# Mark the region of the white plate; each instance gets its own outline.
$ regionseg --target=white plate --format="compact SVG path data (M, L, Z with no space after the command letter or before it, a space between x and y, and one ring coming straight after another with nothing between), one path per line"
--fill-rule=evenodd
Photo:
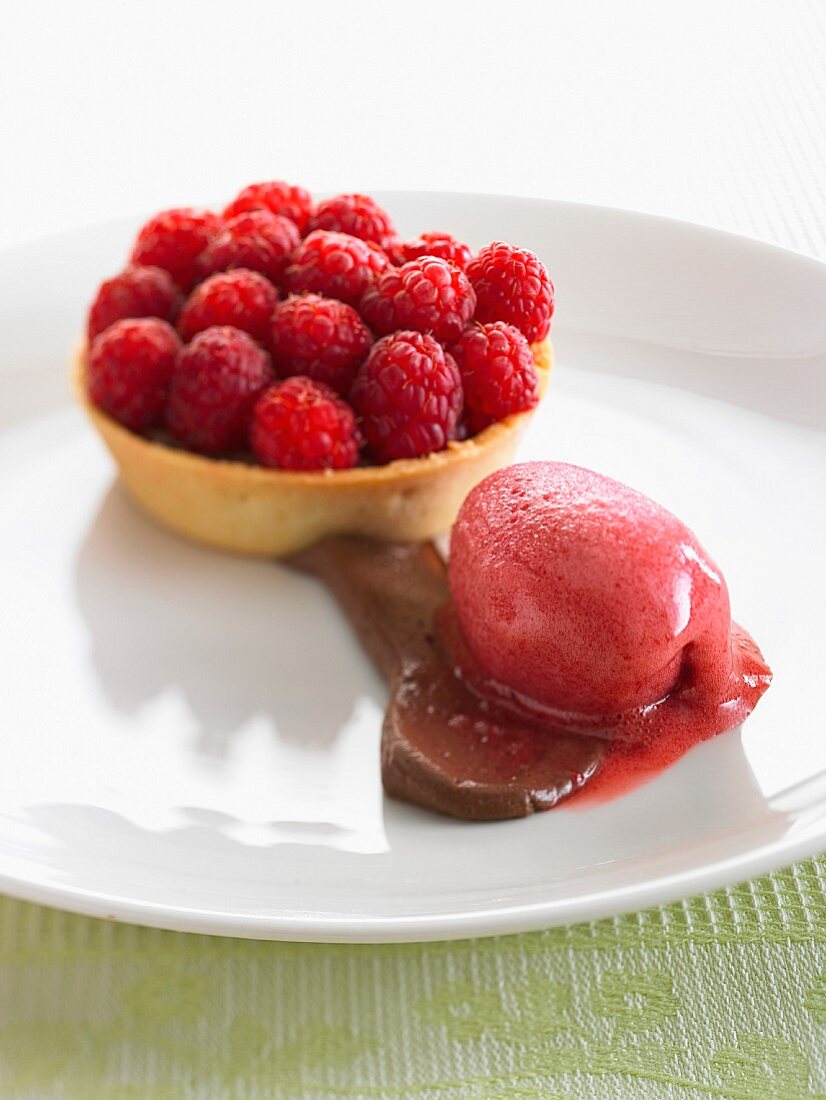
M65 362L96 282L120 266L135 226L118 223L20 248L0 258L0 678L0 886L11 894L89 914L193 931L310 940L383 941L457 937L531 929L659 903L755 874L826 847L826 749L822 695L826 598L824 483L826 458L826 266L768 246L674 222L611 210L497 197L400 193L383 197L405 233L445 226L476 246L499 237L532 246L545 257L558 284L557 371L523 453L578 462L625 480L673 509L692 526L727 573L735 615L757 638L775 671L775 682L745 727L699 747L653 783L613 803L488 825L458 823L382 798L377 757L384 689L323 589L275 564L242 560L195 548L154 527L124 498L101 446L66 397Z

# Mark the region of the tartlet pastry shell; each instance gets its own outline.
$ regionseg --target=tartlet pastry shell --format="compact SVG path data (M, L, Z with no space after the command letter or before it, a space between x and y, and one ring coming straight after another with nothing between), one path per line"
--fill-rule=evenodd
M283 556L296 552L329 535L355 534L395 541L419 541L433 538L449 529L467 493L488 474L509 462L532 412L518 413L494 424L469 440L450 444L447 449L421 458L397 460L387 465L308 473L274 470L235 461L203 457L133 434L89 402L85 377L86 345L75 353L72 372L75 395L103 439L117 465L124 484L141 507L164 526L196 542L229 551L262 556ZM552 364L552 349L549 339L532 346L544 394Z

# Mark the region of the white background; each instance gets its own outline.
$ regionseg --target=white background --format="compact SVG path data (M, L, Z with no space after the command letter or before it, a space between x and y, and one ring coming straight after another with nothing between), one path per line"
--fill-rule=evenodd
M469 3L456 0L237 2L35 2L4 5L0 49L0 247L95 222L189 202L222 201L252 179L282 177L322 191L397 187L519 193L654 211L768 238L804 252L826 252L826 4L761 0L651 0Z

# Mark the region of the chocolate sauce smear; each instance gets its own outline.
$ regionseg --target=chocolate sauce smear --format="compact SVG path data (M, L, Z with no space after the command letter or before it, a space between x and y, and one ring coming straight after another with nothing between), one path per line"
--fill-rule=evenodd
M560 733L535 725L471 691L457 674L439 624L439 612L450 599L444 563L432 544L390 544L352 537L327 539L292 559L293 565L318 577L333 593L375 664L388 683L390 698L383 725L381 754L383 786L388 795L458 818L477 821L516 818L548 809L584 785L595 772L606 749L604 741L590 737Z

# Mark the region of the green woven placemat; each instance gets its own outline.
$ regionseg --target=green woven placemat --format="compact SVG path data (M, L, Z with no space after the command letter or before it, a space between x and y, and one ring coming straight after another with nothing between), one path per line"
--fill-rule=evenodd
M729 890L629 916L520 936L422 945L359 947L256 942L157 931L80 917L0 898L0 1095L6 1100L127 1098L153 1100L250 1100L361 1098L502 1098L724 1097L793 1100L826 1092L826 856Z

